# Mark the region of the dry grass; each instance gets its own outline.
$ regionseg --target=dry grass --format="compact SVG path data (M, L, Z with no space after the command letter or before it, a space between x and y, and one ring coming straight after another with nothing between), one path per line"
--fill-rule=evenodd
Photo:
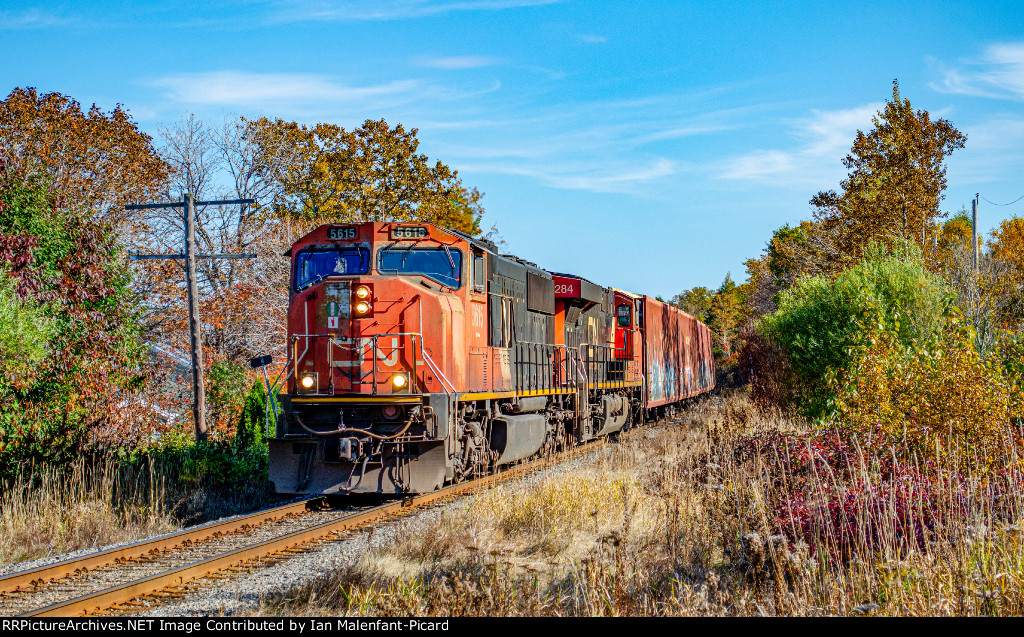
M683 427L635 434L603 454L598 462L571 472L554 473L528 486L504 486L468 499L465 505L426 528L415 527L391 545L367 555L356 566L266 601L263 613L310 615L849 615L1014 615L1024 613L1024 529L1017 525L1024 510L1018 474L1010 472L998 478L938 473L928 484L908 486L863 455L843 473L814 462L807 471L775 449L752 446L750 441L807 428L797 420L759 413L743 392L693 406ZM798 491L809 518L798 525L783 506ZM922 491L907 507L893 484ZM838 499L846 508L844 515L829 515L829 504L854 489L855 495Z
M5 486L0 499L0 565L149 536L175 528L176 524L164 509L163 485L152 478L153 472L146 469L133 470L109 459L91 467L82 460L68 467L34 469Z

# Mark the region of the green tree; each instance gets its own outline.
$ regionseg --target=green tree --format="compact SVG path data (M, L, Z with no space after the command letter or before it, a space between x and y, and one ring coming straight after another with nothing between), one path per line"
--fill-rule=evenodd
M873 119L874 128L867 133L858 131L850 152L842 161L850 173L841 183L841 192L820 192L810 201L817 209L815 216L835 237L835 249L828 257L833 266L833 273L840 271L862 256L867 245L873 241L890 243L897 237L911 238L920 245L925 244L927 231L941 214L939 207L946 184L945 157L965 145L966 137L945 119L932 120L927 110L913 110L909 101L900 95L898 83L894 80L892 98Z
M400 123L392 129L385 120L366 120L361 127L348 131L337 125L320 123L310 128L293 122L263 118L249 123L248 137L263 150L259 161L280 185L279 210L287 216L314 223L344 221L424 221L474 234L479 233L482 211L479 190L463 186L457 172L439 161L432 163L426 155L418 153L417 129L406 130ZM288 162L276 161L282 154L294 159Z
M672 297L670 303L695 317L702 322L707 322L708 315L715 292L708 288L703 286L697 286Z
M61 207L59 194L50 187L50 177L27 168L15 158L0 159L0 268L6 270L17 285L19 303L29 315L47 313L48 354L35 357L27 373L0 377L0 474L12 468L12 462L28 459L59 461L70 458L97 427L118 425L116 411L110 408L122 390L136 382L142 358L135 300L128 290L129 277L110 226L77 209Z

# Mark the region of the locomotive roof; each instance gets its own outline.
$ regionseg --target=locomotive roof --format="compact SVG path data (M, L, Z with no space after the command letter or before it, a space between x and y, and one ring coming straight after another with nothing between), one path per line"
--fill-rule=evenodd
M462 231L446 228L430 222L417 222L435 227L464 239L473 246L492 254L497 258L506 260L524 268L535 275L550 279L551 274L534 263L510 254L499 254L497 244L481 237L475 237ZM356 225L367 222L338 222L319 225L292 244L301 242L321 227L327 225ZM289 248L283 256L291 256L293 248Z
M563 277L578 279L595 285L599 285L594 282L584 277L574 274L568 273L564 273L549 271L551 275Z

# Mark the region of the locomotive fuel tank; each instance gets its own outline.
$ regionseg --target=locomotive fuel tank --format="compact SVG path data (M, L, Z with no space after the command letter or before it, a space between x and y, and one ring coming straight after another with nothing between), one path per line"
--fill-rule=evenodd
M521 415L504 415L498 416L492 421L490 443L491 449L499 454L495 464L500 465L506 464L532 456L540 450L545 440L547 428L545 416L539 414L525 414Z

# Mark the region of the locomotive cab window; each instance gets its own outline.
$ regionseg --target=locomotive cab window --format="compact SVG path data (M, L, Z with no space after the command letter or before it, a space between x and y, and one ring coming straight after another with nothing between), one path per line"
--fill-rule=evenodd
M485 261L483 256L474 253L473 258L473 290L477 292L481 292L485 291L486 285L486 276Z
M629 327L632 323L632 310L630 306L626 304L617 305L616 311L617 317L617 322L619 327Z
M456 249L443 246L432 248L385 248L378 251L378 272L390 274L416 274L424 276L450 288L457 288L461 286L462 252Z
M295 290L300 290L326 277L364 274L368 273L370 261L369 252L366 248L360 248L352 246L338 246L328 249L310 249L299 252L295 260Z

